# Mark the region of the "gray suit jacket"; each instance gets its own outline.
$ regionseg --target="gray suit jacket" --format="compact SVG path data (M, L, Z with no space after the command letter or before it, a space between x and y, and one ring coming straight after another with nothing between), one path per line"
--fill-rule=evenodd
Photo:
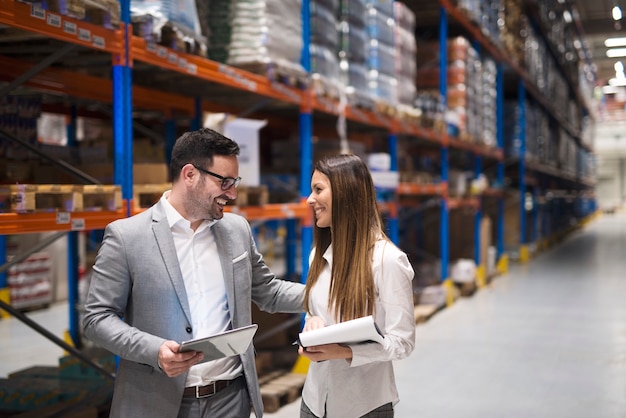
M170 378L160 371L157 360L159 346L166 340L183 341L193 337L190 310L173 240L163 206L159 203L139 215L113 222L107 226L103 242L96 259L86 302L83 323L84 335L94 343L109 350L120 357L111 412L111 417L176 417L180 406L186 375ZM303 312L303 285L278 279L270 272L257 249L247 220L240 216L228 213L212 226L216 239L226 284L228 305L233 328L251 324L251 302L256 303L260 309L269 312ZM252 345L241 358L252 405L257 416L262 417L262 404L254 358L254 349Z

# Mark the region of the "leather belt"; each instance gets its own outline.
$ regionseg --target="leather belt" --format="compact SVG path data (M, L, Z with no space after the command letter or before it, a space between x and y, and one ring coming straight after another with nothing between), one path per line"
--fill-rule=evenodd
M185 387L183 393L183 397L204 398L212 396L218 392L224 389L235 382L239 379L244 377L240 376L235 379L231 380L220 380L204 386L199 386Z

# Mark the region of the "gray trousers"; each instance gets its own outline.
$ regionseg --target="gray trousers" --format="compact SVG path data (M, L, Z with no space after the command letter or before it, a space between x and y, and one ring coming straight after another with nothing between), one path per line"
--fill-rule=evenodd
M182 403L179 411L178 418L236 418L249 417L251 413L250 399L246 385L245 378L241 377L227 387L210 397L197 399L195 398L183 397Z
M388 403L381 406L369 412L360 418L394 418L394 412L392 403ZM300 411L300 418L336 418L334 417L327 417L326 414L322 417L318 417L313 414L305 403L306 402L302 401Z

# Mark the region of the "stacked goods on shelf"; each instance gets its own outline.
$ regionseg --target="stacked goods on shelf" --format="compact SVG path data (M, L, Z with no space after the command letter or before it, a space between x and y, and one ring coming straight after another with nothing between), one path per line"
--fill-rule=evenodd
M10 267L8 272L7 281L10 295L11 305L17 309L25 309L48 304L52 302L52 261L48 252L39 252L31 255L24 260ZM8 262L13 257L8 256Z
M37 143L37 120L41 114L41 97L38 95L5 95L0 98L0 130L8 133L32 144ZM5 143L3 140L3 145L0 151L0 155L7 156L8 151L11 147L9 142Z
M504 24L500 26L500 37L503 48L514 63L518 65L522 65L524 61L525 51L525 40L527 31L528 21L523 12L523 5L521 0L502 0L502 7L500 13L500 18Z
M336 13L338 6L338 0L311 0L309 4L310 6L310 38L309 48L310 54L310 72L313 77L315 90L318 95L336 98L339 96L340 83L339 72L339 62L337 52L339 48L339 33L337 27L337 20Z
M415 101L414 102L414 106L419 112L419 122L422 127L435 130L438 132L443 132L444 128L444 122L445 105L443 104L443 100L437 89L426 89L418 88Z
M306 74L300 63L303 42L302 38L301 1L296 2L286 8L281 0L232 0L230 4L230 18L227 23L229 27L224 30L230 30L230 42L228 46L228 56L225 62L230 65L259 73L266 74L272 78L295 77L300 81Z
M457 37L448 40L447 51L447 109L445 117L448 132L465 140L490 146L496 146L496 83L497 69L494 60L488 57L482 59L466 37ZM431 44L426 48L418 49L418 66L416 82L419 93L418 98L419 106L423 106L426 101L422 90L430 92L430 97L435 99L439 86L439 67L438 44Z
M358 107L373 108L374 106L368 87L367 54L367 41L366 22L367 12L365 0L340 0L338 13L339 43L338 55L340 64L340 73L341 81L347 95L348 102L352 105Z
M207 39L207 55L209 59L224 63L228 60L228 50L232 35L231 14L231 0L212 0L210 1L197 1L196 4L198 15L200 25L202 29L202 33Z
M568 114L569 109L570 97L568 85L565 79L562 75L557 64L553 58L551 53L541 34L536 31L533 26L529 26L525 55L525 68L527 72L536 85L550 102L563 105L566 110L565 113L559 109L554 109L563 116L571 118L566 122L576 129L580 129L581 123L581 115L575 111L574 114Z
M500 29L498 21L500 16L501 8L501 0L458 0L457 6L461 11L467 15L468 19L480 27L484 35L490 38L494 43L499 44L499 39Z
M195 2L191 0L176 1L172 0L131 0L130 8L133 34L141 37L152 43L156 43L177 51L203 56L207 55L207 42L202 33Z
M417 47L415 37L415 14L403 3L396 1L394 3L395 35L395 77L397 81L397 95L398 103L405 105L412 106L414 102L416 94L415 80L416 74L416 59Z
M480 129L474 135L477 141L487 146L494 147L497 145L497 122L496 118L497 112L497 91L496 87L497 69L495 60L489 57L482 57L481 85L481 92L479 104L477 111L478 115L481 119Z
M579 61L579 57L577 53L576 41L578 40L576 25L570 24L572 17L569 6L560 1L555 0L537 1L537 16L541 30L554 53L556 60L568 79L574 82L578 81Z
M367 42L366 57L369 92L377 103L394 108L397 104L397 86L395 62L395 38L394 34L395 28L393 0L366 0L366 26Z
M26 3L32 3L34 7L39 7L44 10L88 22L110 29L119 29L121 13L120 4L118 0L27 0L20 0Z

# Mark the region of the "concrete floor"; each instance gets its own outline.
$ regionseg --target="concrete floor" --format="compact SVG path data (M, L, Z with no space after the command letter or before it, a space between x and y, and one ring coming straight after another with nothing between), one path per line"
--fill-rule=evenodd
M416 348L410 357L395 364L400 401L396 406L396 418L626 418L626 215L604 215L557 247L542 253L526 265L513 265L507 274L495 279L490 286L438 313L427 322L417 327ZM272 418L298 417L299 401L264 416Z
M511 265L508 272L471 297L462 299L417 327L416 348L410 358L395 363L400 402L396 407L396 418L434 417L496 418L593 418L626 417L626 214L604 215L553 249L544 252L525 265ZM9 372L33 365L55 364L63 352L12 319L0 320L0 377L5 377ZM67 306L59 305L47 310L34 313L30 316L61 337L67 325ZM299 400L281 408L278 412L264 415L269 418L291 418L299 416Z

